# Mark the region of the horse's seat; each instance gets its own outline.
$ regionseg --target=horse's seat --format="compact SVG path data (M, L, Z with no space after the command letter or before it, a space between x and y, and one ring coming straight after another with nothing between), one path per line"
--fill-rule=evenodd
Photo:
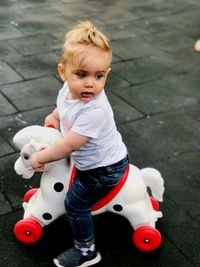
M119 192L124 185L128 176L129 170L130 168L129 163L124 174L117 185L104 197L93 205L91 209L92 211L96 211L96 210L100 209L106 205L111 201L113 200L113 199ZM69 188L70 188L72 184L76 174L76 167L74 167L72 171L72 173L70 179Z

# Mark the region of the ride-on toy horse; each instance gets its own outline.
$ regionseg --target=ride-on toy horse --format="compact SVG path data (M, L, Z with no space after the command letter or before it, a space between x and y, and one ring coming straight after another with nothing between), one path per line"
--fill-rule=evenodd
M129 164L126 172L116 187L105 197L95 204L92 208L92 214L95 215L107 211L126 217L132 226L134 230L132 238L133 242L137 248L143 251L151 251L157 248L161 242L161 234L155 228L155 224L158 218L162 217L162 213L159 210L158 200L161 202L164 190L164 182L159 172L152 168L145 168L141 170L133 165ZM47 225L65 213L64 200L68 189L73 181L75 171L75 167L64 159L52 163L46 164L40 183L40 188L30 190L25 194L23 203L24 213L23 219L16 223L14 229L14 233L17 239L24 243L34 243L40 239L42 235L42 227ZM60 132L55 129L35 125L29 126L21 130L14 136L13 141L16 146L20 149L20 156L16 162L14 167L17 174L23 176L23 178L31 178L34 173L30 163L30 158L32 154L43 149L62 137ZM153 197L150 197L147 191L147 185L151 190Z

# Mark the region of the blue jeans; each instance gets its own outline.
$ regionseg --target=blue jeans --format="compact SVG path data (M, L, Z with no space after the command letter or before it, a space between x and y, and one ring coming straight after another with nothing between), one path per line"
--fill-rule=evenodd
M68 217L69 217L74 237L75 243L80 246L88 246L94 242L94 228L93 219L91 213L91 208L94 204L105 196L112 188L116 186L125 172L126 168L129 163L128 155L125 158L114 164L108 166L102 167L97 168L84 171L77 170L77 172L74 181L66 195L65 202L65 206Z

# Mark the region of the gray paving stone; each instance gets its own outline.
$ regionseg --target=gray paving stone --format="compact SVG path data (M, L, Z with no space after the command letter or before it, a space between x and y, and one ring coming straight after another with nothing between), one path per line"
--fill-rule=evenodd
M163 32L171 30L171 24L168 23L169 17L161 14L158 15L137 20L133 22L132 27L136 33L136 35L152 35ZM175 24L173 28L176 29L176 25Z
M200 262L200 258L199 253L198 254L200 248L199 243L200 236L199 231L199 224L198 226L195 222L194 224L194 219L191 219L191 220L184 224L180 227L176 229L176 235L174 235L174 239L173 241L181 248L181 252L185 255L186 258L189 258L193 266L199 266ZM185 240L185 239L187 235L187 240ZM190 226L191 224L192 226L192 227Z
M2 10L4 7L6 10L10 9L8 10L15 11L21 11L23 14L24 9L30 8L35 6L39 4L38 3L42 6L51 2L53 0L44 0L41 4L39 1L39 0L34 1L32 0L28 1L24 0L16 1L18 2L14 1L10 1L2 0L1 3Z
M187 259L184 256L177 248L175 245L170 242L164 234L162 242L162 247L158 250L151 253L142 253L137 250L133 245L130 238L133 232L129 224L126 219L116 215L114 216L110 213L101 215L96 221L97 239L101 248L101 252L103 256L103 260L99 266L110 266L110 262L109 258L115 259L112 262L112 266L127 266L131 267L134 261L134 266L161 266L165 267L170 266L176 266L178 267L180 263L182 266L192 266L191 262ZM162 228L164 224L164 219L162 219L162 223L159 224L157 228L162 231ZM167 250L170 256L166 255L165 252ZM102 232L102 228L105 230ZM115 222L113 225L113 221ZM120 231L117 229L121 229Z
M166 111L179 108L186 106L190 106L199 102L200 95L199 92L199 81L200 79L198 74L189 74L191 73L177 76L173 75L167 75L162 79L156 81L152 81L141 85L124 88L123 90L117 89L116 88L115 93L119 95L131 105L139 110L142 110L144 113L149 114ZM134 63L129 65L133 66ZM162 75L162 71L160 74Z
M187 114L180 114L175 112L173 113L165 113L154 116L147 119L138 120L132 123L129 123L119 128L122 133L132 157L133 163L136 159L136 162L144 164L144 162L152 164L156 162L169 157L173 158L182 153L187 153L187 151L195 151L199 149L200 129L200 123L192 118L187 116ZM142 151L144 154L142 159Z
M123 59L113 53L112 58L112 63L119 62ZM111 74L112 76L112 73ZM114 74L113 73L113 75L114 75Z
M12 25L13 23L14 22L22 18L22 14L18 13L20 14L15 13L15 11L10 11L9 8L2 7L2 6L1 4L0 17L0 22L2 26L2 24L6 25L10 25L8 24Z
M6 60L7 58L11 58L19 56L17 51L10 45L9 44L7 41L0 41L0 59L2 60Z
M169 0L171 1L149 1L144 4L140 5L140 3L139 3L136 5L129 8L129 10L139 17L141 18L145 18L159 16L166 16L170 14L175 13L189 9L194 7L192 3L191 4L187 1L183 2L181 2L181 6L179 1L173 1Z
M13 105L10 104L4 96L0 93L0 116L2 116L14 113L17 111L13 106Z
M0 153L0 157L3 156L10 154L14 152L14 150L0 135L0 148L1 146Z
M134 126L136 122L132 122L132 123L118 125L118 129L119 131L122 135L124 141L127 147L130 159L130 162L139 167L140 168L146 167L153 166L153 164L159 160L160 160L160 157L158 158L157 152L154 151L154 144L153 146L149 144L148 140L144 138L136 131ZM147 126L143 128L141 126L141 131L148 131L148 127ZM146 119L141 120L145 123Z
M198 254L199 248L199 241L198 243L199 237L198 225L196 217L192 217L188 216L188 212L189 206L193 204L193 208L195 206L194 203L197 203L198 199L194 200L190 194L186 193L185 198L182 203L176 204L177 200L176 195L177 197L177 192L173 192L175 193L169 197L171 198L165 199L165 204L163 204L165 207L165 214L163 218L164 223L162 225L162 232L167 234L168 238L172 241L175 246L180 248L180 252L188 259L190 259L190 266L198 266L200 262L199 253ZM168 186L166 189L166 194L171 190ZM188 210L184 210L186 206ZM184 207L181 207L183 203ZM187 235L187 240L185 239ZM170 178L173 180L173 177Z
M39 108L32 110L20 113L19 113L4 117L0 117L0 130L1 134L5 139L9 141L9 144L13 146L12 147L16 149L13 145L12 139L15 134L16 133L21 129L27 126L32 125L43 125L44 121L44 119L55 107L54 105L50 105L47 107Z
M199 29L198 25L192 25L187 27L183 29L180 30L184 33L184 34L190 37L194 40L194 44L197 39L198 41L199 35Z
M31 109L45 106L50 105L54 103L56 103L57 94L60 88L62 87L59 81L53 77L49 76L50 77L46 77L34 80L24 82L5 86L4 85L1 89L2 91L18 109L18 110L23 111L29 109Z
M200 106L198 102L196 105L185 107L180 109L180 113L185 114L186 114L190 117L199 122L200 122L200 116L199 118L200 110Z
M116 123L118 124L131 121L140 118L145 116L132 107L122 100L121 99L120 97L116 96L112 93L111 92L107 92L107 95L110 102L112 106L114 114L116 119Z
M94 13L96 18L96 21L101 21L99 22L104 23L109 20L109 23L120 23L124 21L127 21L131 19L134 19L134 13L130 12L130 10L123 9L123 13L121 8L113 8L113 4L110 5L109 6L108 4L106 9L102 6L103 7L99 9ZM135 18L137 18L136 16Z
M140 37L145 41L145 42L155 46L158 49L156 50L167 51L174 51L182 49L189 47L192 47L193 45L194 40L188 36L184 35L186 36L181 35L179 30L175 31L176 30L169 30L171 31L156 34L152 35L144 35Z
M174 196L178 194L176 193L171 197L171 200L167 199L165 203L165 211L166 217L162 218L167 221L165 222L163 232L165 232L172 242L178 245L180 249L180 251L186 258L190 259L191 265L188 266L198 266L200 261L199 255L198 250L199 252L199 235L198 226L197 222L196 217L189 217L187 211L183 211L182 205L173 203L173 201L177 203L177 196L175 199ZM186 193L185 198L182 203L190 202L190 195ZM196 200L192 204L197 203ZM186 235L187 237L187 241L185 241Z
M175 52L170 53L166 53L164 52L158 53L152 56L153 59L163 64L164 64L171 69L176 73L193 72L194 70L198 72L200 68L200 58L197 53L195 53L190 47L186 49L182 49Z
M0 217L0 225L1 231L1 235L2 239L1 244L5 249L0 249L0 258L1 266L8 267L8 266L19 267L23 264L24 265L32 267L38 266L43 267L53 267L52 260L52 255L47 255L47 250L52 248L46 243L41 244L41 249L37 249L37 246L30 246L22 245L18 242L13 233L13 228L16 222L21 219L22 213L18 212L16 213L11 213ZM42 250L42 245L44 246Z
M164 250L167 250L171 257L164 255L163 250L158 251L160 252L150 253L152 254L146 253L142 254L136 251L131 250L130 248L126 249L122 249L117 251L116 250L115 246L113 250L112 246L109 250L108 248L102 250L103 259L104 259L100 265L100 266L105 267L110 265L110 261L106 259L112 258L112 266L117 267L127 266L129 267L133 266L134 261L134 265L140 267L140 266L159 267L163 267L174 266L178 267L180 263L180 265L186 267L190 267L194 266L179 250L172 244L169 245L169 242L168 242L164 239L162 246Z
M35 5L26 9L26 12L20 12L20 13L25 20L42 21L51 21L53 17L54 18L60 18L61 14L61 12L58 12L54 7L54 1L50 1L46 3L47 4L42 6L36 3L34 4L34 2L33 0L32 3ZM55 6L57 6L63 3L62 1L57 1ZM19 20L20 22L20 19Z
M8 40L8 43L17 50L20 54L25 55L29 55L38 54L49 52L59 46L59 40L49 34L41 34L39 35L35 35L27 36L10 40Z
M1 216L7 213L12 211L11 205L10 205L5 196L1 191L0 193L0 203L1 207L0 212L0 216Z
M163 178L165 175L165 187L164 202L160 204L161 209L163 212L163 216L162 220L159 225L163 234L167 236L170 240L172 238L176 235L176 231L171 230L173 229L180 228L181 226L191 220L191 217L187 212L182 206L182 205L176 203L176 198L175 200L174 196L169 196L168 178L169 180L173 179L173 175L172 177L167 173L166 168L167 164L171 165L167 159L166 161L160 162L158 165L160 169L162 172Z
M126 39L131 38L129 37L134 37L137 35L138 29L135 25L135 21L130 20L132 21L127 21L114 24L106 24L101 26L101 28L107 35L111 40Z
M186 9L182 12L175 15L170 16L169 15L168 20L169 18L168 23L172 25L172 28L175 24L179 29L184 29L188 27L194 27L199 24L199 1L196 1L197 7L195 4L192 9L190 8Z
M14 69L9 66L9 65L4 62L0 61L0 85L2 84L11 83L15 82L22 81L22 77L21 76L20 77L18 73L14 71Z
M30 79L43 76L57 73L57 68L58 58L55 54L51 53L47 53L47 54L36 55L24 57L21 57L7 60L7 62L15 68L17 72L21 75L26 79Z
M112 41L113 53L119 56L124 59L133 59L147 56L156 53L156 51L152 45L150 45L138 37L132 37L134 38L121 39Z
M63 32L66 32L66 25L72 25L74 21L73 18L65 17L66 16L63 16L59 17L54 17L53 19L49 17L48 19L47 17L45 18L41 17L40 19L35 18L31 19L22 19L17 21L17 29L25 35L35 34L50 33L53 31L56 31L57 29L61 30L61 28Z
M164 76L168 76L169 74L173 72L167 67L157 62L153 59L149 57L144 57L146 58L140 58L133 60L122 62L118 62L114 64L112 68L114 73L115 73L121 77L125 78L126 80L132 84L140 84L144 83L148 81L153 81L157 79L161 79Z
M200 213L200 209L199 198L200 200L199 191L199 177L200 173L199 162L199 157L200 153L198 148L175 155L168 160L164 162L159 162L160 169L162 169L166 176L166 195L180 207L186 212L190 220L199 217ZM182 222L179 217L176 224Z
M23 36L23 34L16 28L11 24L1 24L0 27L0 40L4 40L12 38L15 38Z
M105 88L111 90L115 91L117 88L120 89L125 88L123 87L127 87L131 84L130 83L122 78L121 78L116 74L112 72L112 67L111 65L111 70L110 74L109 74L107 79Z
M14 164L17 159L19 156L19 151L18 153L0 158L1 179L1 186L3 191L6 192L7 197L12 205L15 209L20 208L23 201L24 194L31 188L33 187L37 187L39 186L40 178L41 175L37 174L36 176L31 179L24 179L16 174L14 170Z
M86 20L88 15L89 14L93 15L93 14L96 10L96 9L92 3L91 5L88 1L84 1L83 4L80 5L80 1L67 1L66 0L64 4L62 0L59 5L58 3L52 5L53 9L58 11L65 16L73 18L79 17L81 19L85 18ZM75 22L74 18L73 21Z

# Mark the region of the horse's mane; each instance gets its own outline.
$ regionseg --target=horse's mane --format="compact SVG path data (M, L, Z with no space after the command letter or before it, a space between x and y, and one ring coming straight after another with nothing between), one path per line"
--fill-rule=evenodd
M45 127L37 125L32 125L34 126L29 126L24 128L18 132L16 134L13 139L13 143L15 144L17 148L21 149L25 144L27 144L33 139L39 142L43 143L50 144L54 142L58 139L62 138L62 136L60 132L57 129Z

